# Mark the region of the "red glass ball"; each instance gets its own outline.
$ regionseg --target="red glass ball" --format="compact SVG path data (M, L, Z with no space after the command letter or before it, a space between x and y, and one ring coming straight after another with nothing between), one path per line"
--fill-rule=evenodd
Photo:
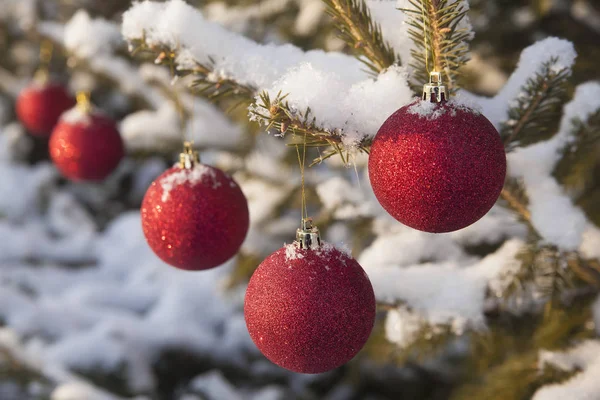
M49 150L50 156L55 165L64 176L75 181L101 181L113 172L124 155L124 145L114 121L105 115L92 111L87 115L75 107L65 113L52 132L49 142Z
M375 296L369 279L357 261L327 243L317 249L298 249L294 243L286 246L272 254L261 263L250 279L245 298L244 312L247 327L252 339L261 352L272 362L291 371L303 373L320 373L339 367L353 358L363 347L373 328L376 309Z
M194 167L187 169L177 165L169 169L157 178L148 189L143 200L141 211L143 232L149 245L157 256L170 265L185 270L203 270L219 266L236 254L245 239L249 226L249 212L246 198L237 183L229 176L219 169L197 163Z
M21 92L18 97L16 103L16 112L19 119L28 130L35 136L46 137L50 135L61 114L75 105L75 100L66 90L62 85L56 84L38 85L40 84L32 84Z
M418 101L401 108L389 117L381 127L372 144L368 166L371 185L378 200L385 210L403 224L422 231L437 233L454 231L465 227L475 222L485 215L495 203L503 187L506 171L506 157L503 144L496 129L482 114L451 102L435 104Z

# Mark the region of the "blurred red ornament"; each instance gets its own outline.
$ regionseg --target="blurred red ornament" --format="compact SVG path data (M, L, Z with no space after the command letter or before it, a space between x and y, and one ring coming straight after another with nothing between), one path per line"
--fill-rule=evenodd
M49 136L57 123L61 114L75 105L75 100L61 84L44 83L34 81L34 83L22 91L19 95L16 102L16 112L19 119L32 135L44 137Z
M147 242L157 256L170 265L183 270L205 270L221 265L237 253L246 236L249 226L249 212L246 198L237 183L229 176L219 169L198 163L197 153L192 151L190 143L186 143L186 152L182 154L182 163L167 170L154 181L146 192L141 208L142 226Z
M79 94L77 106L64 113L52 133L49 142L49 150L50 156L55 165L64 176L74 181L101 181L114 171L124 155L124 145L115 123L112 119L92 109L89 103L89 98L84 94Z
M501 192L506 175L506 158L503 144L497 131L488 119L478 112L465 106L446 101L442 96L440 102L421 100L403 107L390 116L380 129L372 144L368 165L371 184L376 197L385 210L402 223L418 230L436 233L455 231L476 222L491 209Z
M272 362L291 371L303 373L321 373L339 367L352 359L365 344L373 328L376 310L375 296L369 278L356 260L328 244L321 244L316 229L307 224L304 230L299 230L299 240L278 250L263 261L256 270L251 278L246 292L244 309L246 324L252 339L261 352ZM313 240L306 245L306 237Z

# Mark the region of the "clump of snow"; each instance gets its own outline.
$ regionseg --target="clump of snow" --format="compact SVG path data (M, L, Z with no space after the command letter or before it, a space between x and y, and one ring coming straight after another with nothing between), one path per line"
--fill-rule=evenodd
M186 185L194 186L202 181L206 176L212 180L212 187L216 188L222 185L216 178L215 170L208 166L197 162L192 168L182 168L162 178L159 182L163 191L161 199L164 203L170 198L170 192L178 186L188 184Z
M373 210L372 203L368 202L365 195L360 189L351 185L349 181L338 175L318 184L316 188L317 193L325 210L333 212L335 217L342 220L347 219L348 220L363 216L369 216L373 214Z
M347 79L357 81L366 77L359 62L352 57L336 53L328 53L318 50L305 52L292 45L259 44L242 36L229 31L221 26L206 20L198 10L181 0L173 0L162 3L147 1L136 3L123 15L122 34L129 41L144 37L148 45L163 46L173 49L182 49L176 62L183 67L194 67L196 63L211 64L211 57L214 62L214 69L219 75L231 77L241 83L259 88L271 85L290 68L305 63L310 63L326 72L336 72ZM206 40L206 38L218 38L218 40Z
M586 258L600 258L600 230L593 223L589 223L582 235L582 239L581 244L579 248L580 253Z
M428 326L427 322L418 314L412 312L405 307L399 307L389 311L386 316L385 326L386 338L391 342L396 344L401 347L406 347L413 343L419 336L425 328L436 330L437 326Z
M539 368L542 369L547 365L567 371L572 371L577 368L583 370L569 379L562 383L546 385L537 390L531 400L586 399L595 399L600 391L600 386L597 378L600 373L600 342L596 341L588 340L565 352L559 352L541 351L539 355Z
M7 164L0 162L0 192L0 215L10 221L20 221L35 212L40 200L51 185L58 175L54 167L47 163L42 163L32 167L16 164ZM14 196L16 189L18 192L18 196ZM2 244L0 241L0 248Z
M135 4L124 16L122 32L129 41L144 37L148 45L161 45L178 50L177 64L182 68L195 66L197 62L208 64L214 59L214 75L221 78L231 78L240 83L267 90L273 99L280 93L289 95L286 99L295 115L301 116L310 108L320 127L328 131L340 133L346 146L351 147L367 136L373 136L388 116L410 100L412 93L408 86L405 68L391 67L375 79L370 79L356 60L348 56L317 51L304 52L292 46L261 45L226 30L205 20L200 13L180 0L172 0L165 3L144 2ZM218 37L219 41L203 40L207 37Z
M121 400L122 398L96 390L95 388L87 384L76 382L70 382L58 386L52 393L51 400L79 400L83 399L90 400Z
M342 135L343 144L348 147L353 147L364 138L374 136L383 122L396 110L411 100L412 93L407 83L407 77L404 68L392 67L374 79L368 79L357 82L346 79L339 73L328 72L309 63L305 63L297 67L289 70L267 90L272 100L280 93L289 95L285 99L293 112L300 120L309 107L319 127L331 132ZM260 97L255 99L260 106Z
M190 385L191 389L210 399L244 400L238 393L233 385L227 381L220 371L216 370L208 372L193 379Z
M488 99L480 99L484 115L498 128L500 124L508 120L508 109L521 94L521 90L526 85L527 80L535 76L536 72L540 71L543 64L555 59L551 66L551 70L557 72L565 70L570 71L575 61L577 55L574 47L572 43L566 40L553 37L550 37L535 43L522 51L517 68L511 75L508 81L495 97ZM464 96L469 96L465 92Z
M240 33L244 33L252 27L254 22L258 19L267 19L282 12L289 6L290 0L268 0L255 4L251 4L239 6L229 6L223 2L215 2L207 4L203 9L205 15L207 20L213 21L218 23L232 31Z
M429 101L419 100L412 105L407 110L407 112L429 120L433 120L439 118L447 112L451 112L451 115L455 115L457 109L466 112L468 112L479 115L481 107L472 99L466 96L458 94L460 95L451 98L444 106L440 106L440 104Z
M111 54L116 48L124 43L117 24L101 19L93 19L83 10L78 10L64 27L64 43L66 48L78 57L85 59L102 55Z
M509 265L523 245L523 241L512 239L503 244L500 249L479 261L467 259L456 253L457 261L442 255L440 257L443 261L412 265L418 260L409 260L403 265L401 260L397 261L390 257L381 259L377 250L370 248L364 251L359 258L359 262L365 269L372 283L378 300L390 304L401 301L414 312L418 313L420 318L429 325L450 325L455 333L461 333L468 328L481 328L485 321L483 313L487 286ZM415 244L405 244L400 241L385 247L390 251L400 255ZM400 337L411 337L405 331L393 333L388 326L388 333L397 343ZM430 248L436 249L436 244L429 243ZM399 318L398 314L391 318ZM396 326L392 321L390 326ZM441 254L443 250L437 249Z
M411 105L406 111L410 114L417 115L417 116L429 119L437 119L447 111L434 102L422 100L418 100L415 104Z
M525 185L529 199L532 223L545 240L565 250L575 250L581 245L583 232L587 230L589 225L584 214L564 192L552 176L552 172L560 158L561 152L569 141L573 119L577 118L585 121L589 115L600 107L600 84L594 83L587 83L577 87L573 99L565 105L563 114L558 133L551 139L523 148L519 148L508 155L508 173L514 177L522 179Z
M367 0L366 3L371 13L372 19L380 25L384 39L389 43L397 54L399 54L402 64L408 65L410 58L410 51L413 46L413 43L408 34L407 14L397 9L409 6L408 2L391 0Z
M304 256L299 250L299 244L298 242L294 242L289 244L284 245L285 249L285 252L286 260L290 261L291 260L300 259L304 258Z
M325 13L325 4L319 0L303 0L297 2L300 7L300 10L295 20L294 29L295 34L302 36L308 36L314 33L318 27Z

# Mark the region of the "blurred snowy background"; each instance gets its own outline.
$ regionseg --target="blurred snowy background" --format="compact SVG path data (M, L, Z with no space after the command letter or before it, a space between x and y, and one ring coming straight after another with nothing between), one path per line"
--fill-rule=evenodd
M356 154L349 169L336 156L308 170L309 207L327 241L348 247L368 273L381 305L375 330L364 351L348 365L330 373L312 376L290 373L271 364L255 348L246 330L242 309L245 285L253 270L265 256L293 239L299 216L299 176L295 156L282 139L268 134L247 118L247 104L225 113L232 100L211 102L189 91L187 79L172 80L167 67L144 57L131 57L126 40L138 39L142 32L152 30L149 41L186 47L177 64L216 57L215 80L232 76L245 87L292 93L289 100L300 109L310 107L325 125L343 127L349 144L360 134L373 134L389 114L412 99L404 68L391 68L373 81L352 56L309 51L348 52L321 0L265 0L187 1L198 10L191 12L183 2L134 6L125 0L0 0L0 400L106 400L110 399L249 400L313 399L334 400L447 399L465 376L464 361L473 343L467 332L485 332L496 309L494 300L518 268L517 258L529 239L528 227L502 203L472 227L447 235L431 235L406 228L384 213L371 192L365 168L366 155ZM540 146L520 149L509 156L509 170L527 184L533 227L554 247L592 258L600 257L600 214L597 158L566 193L549 177L557 161L556 151L568 142L573 118L585 120L600 107L600 84L588 81L599 78L600 7L590 0L472 0L469 16L475 35L464 85L467 99L478 102L485 115L498 126L508 119L508 109L529 77L551 58L553 68L573 70L568 93L574 95L557 121L558 134ZM184 128L200 149L203 162L221 167L234 176L249 200L251 229L239 255L220 268L200 273L181 272L162 263L146 245L140 225L139 207L147 186L177 158ZM30 136L15 118L14 100L35 72L41 37L55 42L52 74L75 90L91 90L93 102L117 120L129 154L112 176L100 184L71 183L62 178L47 158L47 141ZM570 353L545 352L537 358L541 372L546 362L564 371L584 371L572 388L547 386L536 393L537 400L600 398L600 387L592 382L600 365L600 344L586 340ZM402 12L394 10L405 1L367 1L386 38L403 60L411 54ZM595 336L594 318L600 318L600 305L595 305L587 326L587 338ZM173 99L179 98L189 119L183 129ZM514 314L526 319L529 302L512 304Z

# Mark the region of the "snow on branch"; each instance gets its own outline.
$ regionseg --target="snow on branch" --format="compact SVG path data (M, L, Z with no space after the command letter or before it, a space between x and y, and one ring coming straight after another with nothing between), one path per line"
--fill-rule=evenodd
M535 78L537 74L543 73L545 64L547 64L546 71L556 74L567 71L569 76L576 57L576 53L573 44L567 40L551 37L533 44L522 51L516 70L512 73L508 81L495 97L489 99L481 98L479 101L487 118L501 131L502 124L510 120L509 110L512 105L516 106L518 99L526 95L526 89L528 85L528 81Z
M122 34L130 42L142 40L149 47L167 48L176 53L175 58L176 67L193 70L198 64L213 65L215 75L214 79L226 77L240 84L258 88L269 87L289 69L303 63L311 63L315 68L331 73L337 73L352 81L358 81L365 78L365 73L361 69L361 64L351 57L337 53L327 53L321 50L305 51L291 45L259 44L238 34L229 31L217 24L206 20L198 10L181 0L173 0L163 3L147 1L136 3L123 15Z
M565 105L565 114L572 119L565 118L561 121L560 130L561 136L568 137L566 145L563 149L561 159L555 166L554 173L561 181L572 187L582 187L581 181L587 179L592 172L596 158L597 144L600 137L600 82L588 82L577 87L573 101Z
M509 154L509 174L523 180L528 197L532 224L544 240L559 247L563 250L576 250L582 243L583 232L589 229L590 224L583 213L564 192L552 175L564 152L565 147L575 139L572 134L572 120L586 118L600 107L600 100L598 96L600 86L596 84L585 84L578 87L572 100L565 105L559 131L552 139L523 148L519 148Z
M521 92L511 105L509 112L509 119L503 123L500 133L509 151L517 146L525 146L546 138L553 133L552 129L555 125L559 117L559 112L566 96L567 82L571 74L571 68L557 66L558 57L552 57L547 61L545 61L533 77L528 78L526 83Z
M516 262L515 258L525 243L518 239L510 239L496 252L478 261L465 255L458 244L443 237L406 231L395 235L381 236L367 249L361 254L359 261L365 268L374 287L378 301L388 304L402 303L420 316L415 321L414 332L421 330L425 320L430 326L443 325L451 326L454 333L460 334L469 329L479 329L485 326L484 307L488 285L499 285L495 281L502 279L502 272ZM405 322L403 326L404 334L395 333L388 330L388 335L399 345L402 337L408 340L414 336L406 333L413 330ZM422 257L435 261L425 264L418 263Z
M160 57L172 60L175 70L184 70L199 77L202 82L212 82L216 85L226 84L255 92L254 104L250 107L250 117L265 126L276 128L279 133L289 130L298 135L305 135L325 146L330 145L332 140L322 141L323 137L333 138L333 142L350 149L363 148L390 114L411 100L412 96L404 69L397 67L390 68L374 80L362 69L360 62L349 56L317 50L305 52L291 45L259 44L204 19L200 12L181 0L172 0L165 3L144 2L136 4L124 14L122 33L132 45L155 51ZM308 115L312 116L310 127L301 120ZM284 120L280 119L282 110L287 110ZM285 95L285 104L281 101Z
M564 382L547 385L537 390L531 400L594 399L600 391L600 385L598 379L600 372L600 343L597 341L588 340L565 352L559 352L541 351L539 356L538 367L541 371L548 367L556 368L560 370L576 374Z

